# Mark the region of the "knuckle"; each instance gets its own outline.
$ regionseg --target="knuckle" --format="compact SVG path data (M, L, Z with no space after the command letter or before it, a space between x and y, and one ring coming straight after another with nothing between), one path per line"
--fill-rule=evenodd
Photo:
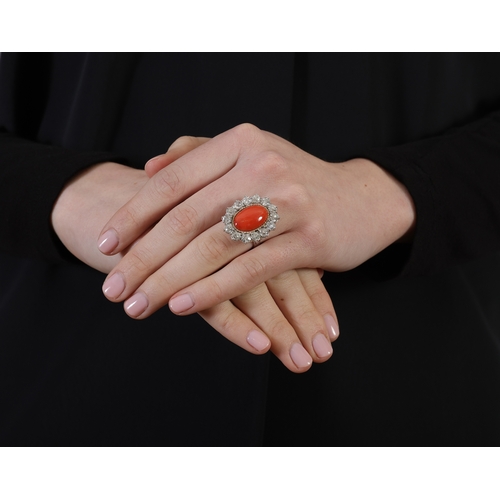
M194 139L194 137L185 135L186 136L181 136L174 140L170 147L171 148L176 147L174 148L180 147L184 148L183 147L192 143Z
M300 207L300 209L309 213L312 209L312 199L310 193L304 185L297 183L287 186L285 196L288 203L293 204L294 208Z
M313 308L307 306L299 309L295 314L295 319L298 324L302 325L303 328L310 328L314 330L315 331L323 329L323 322L319 320L318 312ZM315 328L311 328L312 324ZM303 326L307 324L307 327Z
M287 287L291 285L295 279L296 275L296 270L289 270L291 271L286 271L274 277L269 279L268 282L272 287L280 288Z
M190 205L183 204L176 207L169 213L167 221L168 226L173 233L178 236L186 236L195 232L198 226L198 215L196 210Z
M169 198L173 197L177 197L182 190L181 179L176 167L172 164L162 170L153 177L153 184L156 191L162 198L165 197Z
M193 136L189 136L185 135L187 136L182 136L176 139L172 144L168 150L177 150L184 154L195 149L204 142L202 138L197 137Z
M288 337L295 338L294 332L290 324L282 317L274 317L270 319L268 326L267 324L265 330L267 335L271 338L271 341L285 341Z
M248 291L238 296L238 299L242 299L248 301L259 302L267 300L268 296L268 289L266 283L261 283Z
M288 170L289 166L287 161L282 155L275 151L264 151L256 157L255 161L252 166L254 175L260 177L282 178Z
M228 299L225 295L222 288L218 282L214 278L210 283L207 296L209 297L212 304L219 304L223 302Z
M237 310L231 309L233 310L226 311L218 318L221 328L223 332L233 332L237 330L239 325L239 318L240 320L239 314Z
M201 239L197 246L198 250L197 254L200 256L203 261L208 263L219 262L227 258L229 248L228 245L228 240L222 239L211 235Z
M128 203L124 208L123 214L117 222L117 226L126 228L133 227L137 228L142 226L143 215L141 217L142 210L140 205L135 203Z
M330 296L321 282L317 285L308 287L308 294L311 300L315 304L319 304L327 302L330 303L331 301Z
M153 267L153 256L150 250L147 247L142 246L132 249L130 255L130 264L129 268L134 270L134 272L142 273L149 270Z
M250 257L245 258L241 263L243 270L242 275L244 279L247 279L249 283L254 283L262 279L265 275L267 271L267 264L263 263L257 259Z
M321 221L312 219L302 228L301 232L302 236L302 240L304 247L310 249L312 254L322 249L324 245L323 241L325 237L325 229L323 224Z
M254 125L250 123L242 123L233 128L233 132L239 141L243 143L249 143L247 142L253 143L261 133L260 129Z
M141 289L146 289L151 303L154 303L158 308L168 304L173 295L178 291L178 287L174 287L176 282L173 278L172 273L167 272L161 268L146 280L145 284L141 285Z

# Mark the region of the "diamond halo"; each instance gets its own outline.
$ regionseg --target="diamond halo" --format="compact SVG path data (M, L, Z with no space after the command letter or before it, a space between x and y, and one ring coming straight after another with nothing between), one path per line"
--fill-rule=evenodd
M225 226L224 231L229 234L232 240L236 241L240 241L244 243L251 243L255 245L261 242L261 240L269 236L270 232L276 228L276 223L280 218L277 212L277 207L270 202L269 198L265 197L260 197L258 194L250 197L245 197L241 200L236 200L232 206L227 208L222 220ZM263 225L252 231L242 231L237 229L234 224L234 219L238 213L244 209L254 205L258 205L262 206L267 210L268 214L267 220Z

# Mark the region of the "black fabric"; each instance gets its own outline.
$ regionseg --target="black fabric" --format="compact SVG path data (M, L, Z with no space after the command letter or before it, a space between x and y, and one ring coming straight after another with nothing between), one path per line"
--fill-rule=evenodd
M0 65L0 195L2 200L0 282L0 443L11 445L262 445L399 445L483 445L499 443L500 333L500 284L499 160L500 55L486 54L1 54ZM212 136L241 122L249 122L291 140L309 152L331 162L366 156L399 177L413 196L417 211L417 227L412 245L394 245L357 270L324 277L339 317L342 332L332 359L302 375L289 374L272 356L255 357L228 343L196 316L180 319L164 309L142 323L127 318L119 305L109 304L99 291L103 276L73 261L50 229L50 210L65 182L78 171L100 161L114 160L140 169L146 160L166 150L180 134Z
M11 254L25 257L40 258L53 262L64 260L73 261L72 257L60 242L51 227L50 216L54 203L67 181L77 172L103 161L121 161L120 157L113 153L79 152L76 156L73 151L54 146L40 144L5 133L0 133L0 164L6 167L0 170L0 181L3 210L0 215L0 226L4 236L1 241L0 250Z
M371 152L367 157L382 165L409 188L416 207L417 223L412 254L403 274L429 274L480 256L489 255L499 251L500 206L499 202L500 170L500 112L495 112L482 119L438 137L404 145Z

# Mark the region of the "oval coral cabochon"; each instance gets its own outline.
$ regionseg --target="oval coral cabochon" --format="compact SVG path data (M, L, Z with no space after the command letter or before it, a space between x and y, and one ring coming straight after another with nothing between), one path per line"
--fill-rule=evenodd
M264 206L258 205L253 205L245 208L236 214L233 220L234 227L240 231L245 232L253 231L265 224L269 216L269 212Z

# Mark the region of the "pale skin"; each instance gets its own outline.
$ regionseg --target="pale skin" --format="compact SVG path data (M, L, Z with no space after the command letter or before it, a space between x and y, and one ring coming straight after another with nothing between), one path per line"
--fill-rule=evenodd
M116 212L105 225L98 239L99 250L109 256L122 252L149 228L154 227L114 266L103 286L104 293L112 302L124 301L125 310L131 317L143 319L168 303L174 313L182 315L211 310L218 305L246 294L257 287L295 269L322 269L338 272L353 269L395 242L411 237L416 217L413 202L406 188L387 172L371 161L359 158L340 163L329 163L306 153L280 137L244 123L208 141L172 161L168 153L150 160L146 167L152 176L131 200ZM231 240L223 230L221 216L234 201L254 194L269 197L278 208L281 219L271 237L255 248ZM301 342L311 354L311 340Z
M338 338L338 323L333 306L316 269L301 269L284 272L236 297L200 311L202 317L229 340L252 353L261 354L270 350L292 371L299 373L309 370L313 362L324 362L330 358L333 351L330 343ZM162 166L157 162L150 162L145 172L114 163L102 163L86 170L78 175L67 184L56 202L52 214L52 223L55 231L63 243L75 256L88 265L104 273L110 273L121 261L124 256L131 251L147 236L148 228L138 234L135 240L121 250L107 256L99 251L95 243L101 229L107 220L146 186L150 177L170 163L208 140L200 138L177 141L167 154L162 156Z

